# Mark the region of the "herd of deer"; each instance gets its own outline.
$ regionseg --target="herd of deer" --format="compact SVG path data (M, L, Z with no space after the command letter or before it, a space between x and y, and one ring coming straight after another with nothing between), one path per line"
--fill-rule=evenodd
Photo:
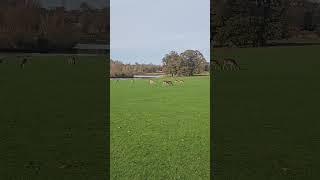
M77 60L75 56L69 56L67 59L67 64L75 64L79 63L79 62L78 58Z
M173 86L175 82L175 84L180 84L180 85L184 84L184 80L175 79L174 81L168 80L164 80L162 81L162 85L166 85ZM157 82L153 80L149 80L148 83L150 85L156 85L157 83ZM116 83L118 83L121 81L118 79L117 78ZM136 81L133 79L132 78L131 83L133 83Z
M19 68L24 68L25 65L30 61L31 57L29 56L17 56L17 57L22 59L19 65L21 67ZM8 57L0 57L0 64L6 64L8 63L7 58Z
M240 66L238 62L237 64L237 61L231 58L226 58L221 61L215 60L213 60L211 61L212 65L213 70L214 69L231 70L240 70Z
M20 63L19 64L20 68L23 69L27 63L29 63L31 60L32 59L31 56L15 56L21 59ZM80 61L78 60L77 60L75 56L68 56L66 62L67 60L67 64L76 64ZM7 62L8 64L7 57L0 57L0 64L7 64Z
M167 85L172 86L175 84L173 83L178 84L184 84L184 80L175 79L174 81L168 80L164 80L162 81L162 85ZM149 85L157 84L157 82L153 80L149 80Z
M175 82L176 84L184 84L184 80L182 80L176 79L176 81L175 79L173 84L173 82L169 80L166 80L162 81L163 86L164 85L168 85L173 86ZM154 83L155 83L155 82L151 80L149 80L149 84L151 84L151 81Z

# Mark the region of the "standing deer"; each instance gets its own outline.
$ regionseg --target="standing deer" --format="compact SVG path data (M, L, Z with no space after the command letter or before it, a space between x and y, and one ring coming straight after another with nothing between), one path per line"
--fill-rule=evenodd
M7 57L0 57L0 64L4 63L8 63L7 62L5 58Z
M74 56L70 56L69 58L68 56L67 63L68 64L76 64L76 57Z
M164 80L163 83L163 85L169 85L173 86L173 85L172 81Z
M21 63L20 62L20 67L23 69L25 65L26 64L30 61L29 60L27 57L23 57L23 59Z
M212 62L212 69L215 70L218 68L221 69L222 65L221 62L220 62L217 60L212 60L211 64Z
M185 82L182 80L177 79L173 82L180 84L183 84Z
M149 85L156 84L156 82L152 80L149 80Z
M238 63L233 59L229 58L225 58L223 61L223 70L227 68L228 66L231 71L232 69L237 70L237 69L240 70L240 67Z

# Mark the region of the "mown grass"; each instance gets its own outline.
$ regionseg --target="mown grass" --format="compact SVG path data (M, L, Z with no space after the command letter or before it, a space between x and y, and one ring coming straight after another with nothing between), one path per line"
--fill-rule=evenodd
M210 171L210 155L209 144L210 140L209 123L209 76L196 76L198 77L183 78L185 82L183 85L166 86L162 86L162 79L156 79L157 85L149 85L147 80L136 80L134 84L129 80L122 80L118 83L111 80L111 179L117 180L130 179L130 180L153 179L209 179Z
M320 174L319 169L320 132L319 109L320 86L319 82L320 76L319 46L302 46L298 47L283 47L240 49L229 51L217 49L212 52L213 58L232 57L237 59L244 69L237 72L214 72L212 83L213 87L212 98L213 104L212 108L214 154L215 168L215 180L222 180L230 179L239 180L282 180L290 179L304 180L319 179Z
M84 179L106 179L106 139L107 130L106 123L107 95L106 62L104 57L80 57L80 64L74 65L66 65L64 57L56 56L54 57L33 57L30 63L22 70L19 66L20 60L14 57L8 58L8 64L0 63L0 163L0 179L8 179L12 180L19 179L45 180Z

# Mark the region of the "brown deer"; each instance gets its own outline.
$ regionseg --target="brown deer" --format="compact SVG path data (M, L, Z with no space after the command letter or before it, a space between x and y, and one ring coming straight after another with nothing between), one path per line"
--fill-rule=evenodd
M7 57L0 57L0 64L5 63L7 63L6 58Z
M182 80L177 79L173 82L180 84L184 84L184 81Z
M21 63L20 64L20 68L22 68L23 69L25 65L26 64L30 61L29 60L27 57L23 57L23 59Z
M163 83L163 85L169 85L173 86L173 85L172 81L164 80Z
M156 84L156 82L152 80L149 80L149 85Z
M228 68L228 66L230 70L240 70L240 68L239 64L236 62L237 61L231 58L225 58L223 61L223 70Z
M68 56L67 63L68 64L76 64L76 57L74 56L70 56L69 58Z
M221 62L220 62L217 60L213 60L211 61L212 67L212 69L215 70L218 68L221 69L222 65Z

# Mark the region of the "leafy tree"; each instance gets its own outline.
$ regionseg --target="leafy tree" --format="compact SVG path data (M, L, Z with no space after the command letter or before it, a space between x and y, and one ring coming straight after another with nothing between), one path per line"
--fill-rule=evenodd
M212 36L216 44L223 46L229 45L242 46L264 46L267 44L267 40L279 39L288 35L288 22L285 20L288 7L289 0L215 0L213 4L213 25L212 25L214 34Z
M207 63L204 57L199 50L187 50L185 51L179 55L176 51L172 51L168 54L166 54L162 61L163 63L163 72L172 76L190 76L204 72L206 67Z
M181 73L180 65L181 67L182 60L178 53L174 51L169 52L171 53L164 55L166 56L162 59L163 65L163 70L166 74L170 74L171 76L180 75Z
M180 54L182 61L182 63L180 63L181 74L190 76L204 72L206 60L205 59L201 52L197 50L187 50Z

